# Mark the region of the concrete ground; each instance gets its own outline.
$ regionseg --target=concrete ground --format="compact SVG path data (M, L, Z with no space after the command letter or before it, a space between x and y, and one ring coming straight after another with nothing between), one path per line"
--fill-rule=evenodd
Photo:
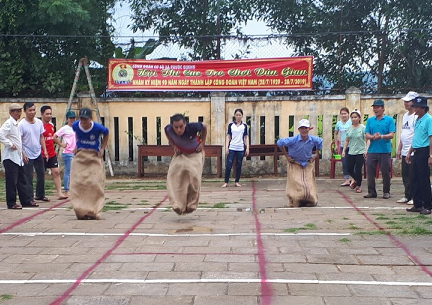
M203 181L200 208L191 215L178 216L170 209L164 182L137 180L107 180L106 202L110 210L103 213L103 219L98 221L77 221L68 200L42 203L40 208L15 211L5 209L5 203L1 203L0 216L0 304L52 304L207 305L263 305L296 304L306 305L379 304L432 304L432 224L432 217L406 213L406 205L394 202L402 196L403 187L400 179L392 179L392 199L365 199L348 188L339 186L342 181L319 178L319 205L313 208L286 208L285 179L265 179L245 180L243 187L220 188L222 181ZM377 193L382 196L381 182Z

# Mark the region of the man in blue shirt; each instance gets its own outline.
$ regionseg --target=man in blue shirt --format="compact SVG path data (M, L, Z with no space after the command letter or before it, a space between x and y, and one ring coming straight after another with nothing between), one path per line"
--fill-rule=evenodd
M385 109L384 101L380 100L375 100L372 106L375 116L368 119L367 122L365 131L366 139L370 141L370 145L368 151L366 163L367 171L368 193L364 198L376 198L377 196L375 180L375 174L377 169L377 165L379 164L383 180L383 199L390 199L390 186L391 178L390 174L391 168L392 139L396 130L393 118L384 114Z
M323 140L319 137L309 135L309 131L312 129L309 121L305 119L300 120L298 129L299 133L297 136L277 140L277 145L280 146L288 161L286 194L288 198L291 207L296 207L304 205L309 206L316 206L318 199L314 167L313 162L319 157L318 153L313 154L313 149L321 150ZM287 153L285 147L289 148Z
M430 182L430 168L432 165L432 118L428 113L429 109L426 97L418 97L413 100L412 107L418 117L415 126L415 131L411 147L405 159L407 163L411 163L411 153L414 152L413 164L412 164L414 173L412 182L413 190L413 196L414 206L406 210L409 212L420 212L420 214L426 215L431 214L431 200L432 198Z

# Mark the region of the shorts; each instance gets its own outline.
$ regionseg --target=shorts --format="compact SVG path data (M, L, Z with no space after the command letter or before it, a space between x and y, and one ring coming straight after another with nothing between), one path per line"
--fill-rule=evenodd
M47 162L45 158L44 160L45 164L45 169L52 168L58 168L58 162L57 155L54 156L49 158Z

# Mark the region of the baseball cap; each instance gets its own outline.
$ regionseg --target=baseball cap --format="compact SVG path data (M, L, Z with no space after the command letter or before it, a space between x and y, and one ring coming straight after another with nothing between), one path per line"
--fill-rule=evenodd
M384 101L379 99L380 100L375 100L371 106L380 106L384 107Z
M356 109L352 111L350 115L354 113L358 114L358 115L361 119L361 112L357 109Z
M310 127L310 123L309 120L305 119L303 119L299 121L299 128L301 127L305 127L309 128Z
M419 97L419 94L413 91L409 91L411 92L408 92L406 96L401 99L405 101L410 101L415 99L415 98Z
M92 110L89 108L82 108L79 112L79 117L82 118L92 118Z
M412 107L414 107L427 108L428 106L427 102L427 98L419 96L420 97L415 98L413 101Z
M73 111L71 110L66 113L66 118L74 118L76 117L76 113Z
M23 108L22 106L17 103L12 103L9 107L9 111L15 110L19 110Z

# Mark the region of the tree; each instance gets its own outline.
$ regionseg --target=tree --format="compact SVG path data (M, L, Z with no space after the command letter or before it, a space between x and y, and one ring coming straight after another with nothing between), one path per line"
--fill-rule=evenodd
M80 58L87 55L96 66L105 66L114 52L114 48L110 36L112 29L108 23L115 0L41 0L37 1L17 0L0 0L0 71L0 93L5 96L45 96L49 94L53 96L61 95L66 96L71 87L77 63ZM95 89L100 91L104 89L106 82L106 73L94 68Z
M413 1L403 0L328 0L324 1L312 0L283 0L279 1L265 0L256 0L259 18L265 21L269 27L279 32L289 34L286 43L294 47L297 55L315 55L314 74L322 77L317 87L327 82L342 90L350 86L375 87L377 92L390 91L399 91L393 86L402 86L406 88L421 88L431 83L432 77L431 63L432 57L430 26L432 22L432 4L426 0Z
M252 2L247 0L168 0L164 1L152 0L129 0L133 11L132 19L134 23L132 27L134 31L141 30L143 31L151 29L157 34L162 43L176 43L185 48L193 50L188 54L191 60L210 59L220 59L221 35L229 35L236 34L241 35L241 25L251 19L252 15Z

